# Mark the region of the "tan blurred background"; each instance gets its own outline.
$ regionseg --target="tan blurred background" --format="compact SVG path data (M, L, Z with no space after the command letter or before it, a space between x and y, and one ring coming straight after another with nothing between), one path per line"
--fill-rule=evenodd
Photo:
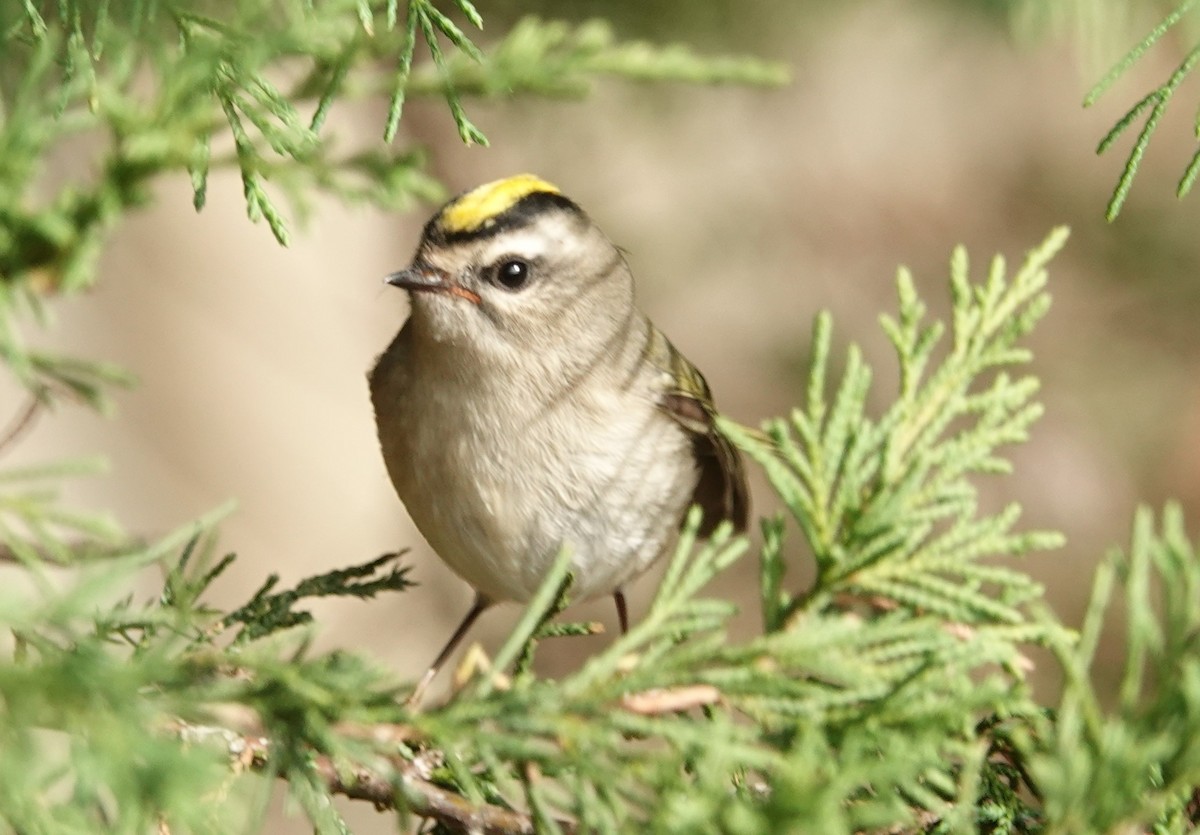
M1108 545L1125 541L1135 504L1178 496L1200 532L1200 235L1196 234L1200 197L1176 203L1171 190L1190 153L1186 108L1165 120L1121 220L1106 225L1102 211L1122 160L1092 156L1095 142L1129 103L1167 75L1170 62L1153 58L1091 112L1078 105L1093 77L1065 38L1017 45L1001 21L946 4L715 3L701 11L681 0L648 4L543 4L558 14L617 13L622 34L696 42L709 51L747 51L790 63L795 83L778 91L608 84L582 102L467 103L470 115L491 139L491 149L461 147L443 103L413 103L406 112L402 140L428 147L435 172L455 190L528 169L561 185L629 252L643 307L706 374L725 412L748 424L784 412L798 398L811 318L822 307L834 311L837 346L859 341L876 367L875 402L891 397L891 357L875 320L894 305L894 267L909 264L936 310L945 310L946 265L953 245L965 242L979 271L997 250L1014 262L1058 223L1074 229L1068 249L1052 266L1053 310L1033 339L1047 414L1015 456L1017 474L984 484L990 502L1021 501L1027 526L1063 530L1069 547L1027 561L1068 623L1078 622L1093 566ZM157 203L119 228L100 265L102 280L94 295L61 308L46 341L65 350L111 359L139 375L137 390L120 395L116 421L69 409L43 421L13 455L19 462L102 451L111 461L110 475L76 484L72 499L111 510L132 532L162 533L233 496L239 508L223 527L222 546L241 555L215 592L221 604L237 603L272 570L287 582L408 545L419 589L372 603L317 604L321 646L365 648L408 679L418 674L470 602L470 592L429 552L394 496L379 458L364 374L406 315L404 295L381 285L381 276L407 263L427 211L399 217L324 202L286 251L246 218L236 177L215 178L203 213L193 213L185 176L160 184ZM382 109L347 111L328 127L351 142L379 135ZM748 559L724 585L747 601L740 628L754 628L754 566ZM517 615L514 609L490 613L473 635L490 650ZM546 672L573 666L590 645L582 640L554 647ZM371 809L352 808L356 832L392 831ZM516 2L487 16L489 34L505 31ZM635 617L654 588L648 580L633 591ZM577 613L614 623L607 603ZM761 479L754 484L758 509L773 508Z

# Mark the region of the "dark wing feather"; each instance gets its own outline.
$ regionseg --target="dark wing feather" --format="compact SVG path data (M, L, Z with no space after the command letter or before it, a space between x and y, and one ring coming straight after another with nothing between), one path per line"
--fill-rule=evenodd
M716 411L710 390L703 376L661 333L654 331L650 337L653 346L650 352L670 374L674 385L661 396L660 407L684 428L692 439L694 453L699 470L699 478L692 501L703 509L704 518L699 532L701 536L709 536L720 521L730 520L738 532L744 532L748 524L749 502L744 467L740 454L715 426Z

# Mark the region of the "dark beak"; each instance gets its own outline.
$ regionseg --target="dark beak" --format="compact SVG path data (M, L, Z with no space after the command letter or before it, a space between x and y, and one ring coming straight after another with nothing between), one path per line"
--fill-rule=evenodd
M441 293L457 296L478 305L481 300L477 294L459 285L444 271L426 266L415 265L387 276L384 280L387 284L411 291Z
M414 266L392 273L385 278L386 283L403 289L433 291L443 288L448 282L448 276L442 271L427 267Z

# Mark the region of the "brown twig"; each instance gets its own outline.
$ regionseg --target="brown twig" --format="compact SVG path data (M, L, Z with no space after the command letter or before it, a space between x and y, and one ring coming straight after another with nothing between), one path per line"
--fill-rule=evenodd
M476 803L451 790L435 784L428 778L436 765L428 756L412 759L382 752L376 765L361 763L341 769L326 755L313 755L308 761L311 769L329 793L372 803L378 810L399 809L420 817L433 819L456 831L494 835L533 835L536 826L531 815L487 803ZM237 768L261 772L270 767L271 741L264 733L257 712L241 704L212 705L209 712L214 725L198 725L179 721L172 725L172 731L188 742L220 741ZM627 694L619 702L621 708L644 716L676 712L718 703L721 691L710 685L692 685ZM402 724L368 725L349 723L338 726L340 735L370 742L382 749L394 749L398 745L416 742L421 735L412 727ZM555 820L561 832L573 835L577 828L571 820Z
M1194 826L1200 822L1200 787L1193 790L1189 800L1184 809L1184 814L1189 823Z
M658 688L624 695L620 700L621 707L633 713L644 715L658 715L666 713L673 713L716 704L720 701L721 693L715 686L704 684L697 684L666 689Z
M34 424L45 402L35 394L29 396L27 402L23 408L19 410L9 422L4 431L0 436L0 455L4 454L9 447L26 431Z
M339 769L329 757L315 754L309 761L311 769L329 793L369 802L381 810L399 808L418 817L429 818L457 831L493 835L533 835L535 827L530 815L486 803L475 803L455 792L428 780L429 764L420 759L410 760L395 755L381 757L382 767L370 767L361 763L349 769ZM239 729L177 722L174 727L177 734L186 741L201 742L215 738L223 743L228 754L238 767L262 772L269 766L271 742L267 737L247 729L244 724L253 717L249 710L234 708L221 718L234 719ZM387 726L383 739L409 738L406 726ZM362 738L380 739L375 731L356 725L350 735ZM560 820L558 824L563 833L575 833L572 822Z

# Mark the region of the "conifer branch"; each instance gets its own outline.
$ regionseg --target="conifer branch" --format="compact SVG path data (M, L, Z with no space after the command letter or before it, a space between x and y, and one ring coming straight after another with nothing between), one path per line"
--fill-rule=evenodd
M430 781L430 767L423 761L409 761L398 756L380 757L374 767L358 764L351 768L340 767L328 756L318 755L309 758L305 766L311 777L319 782L325 793L370 802L378 811L391 810L435 821L454 831L500 835L532 835L536 830L533 819L528 815L488 803L472 804L460 795ZM268 738L259 731L179 723L175 731L183 741L190 744L211 744L211 740L219 740L234 768L288 779L288 775L278 774ZM567 821L557 821L557 826L565 833L575 832L573 825Z
M1103 154L1144 115L1144 121L1126 158L1106 209L1106 218L1111 222L1120 214L1144 157L1163 117L1183 84L1192 74L1200 60L1200 44L1194 44L1184 55L1168 78L1133 104L1102 137L1097 146L1096 153ZM1182 0L1157 26L1130 49L1085 95L1083 107L1091 107L1112 87L1115 81L1127 73L1195 10L1197 0ZM1176 195L1181 198L1188 194L1200 173L1200 148L1189 161L1177 184Z
M1019 606L1040 592L1025 574L979 562L990 555L1016 555L1061 545L1061 535L1047 532L1011 533L1020 513L1014 505L993 515L978 515L972 476L1007 472L1010 464L996 453L1000 446L1020 442L1042 410L1032 399L1038 387L1032 376L1013 380L1004 369L1026 363L1030 355L1016 344L1048 309L1045 265L1064 243L1067 231L1059 229L1031 254L1011 279L1006 278L1003 259L995 258L983 284L971 284L965 250L957 250L951 262L951 287L954 304L951 346L943 360L934 361L945 330L941 323L925 324L926 310L907 271L901 270L897 280L900 308L898 318L882 317L882 324L896 352L901 384L896 403L876 421L864 414L871 374L855 345L848 350L846 368L831 402L825 392L832 331L828 315L819 316L814 326L807 403L787 420L768 423L767 438L726 421L721 428L760 462L805 537L819 568L815 585L800 595L783 590L778 525L770 526L769 600L763 601L769 623L778 629L851 596L870 602L891 601L911 613L930 613L962 624L1018 624L1025 619Z
M1129 550L1113 550L1097 573L1080 641L1054 646L1068 678L1054 722L1041 722L1035 736L1018 741L1031 773L1045 797L1045 812L1058 831L1107 832L1136 820L1147 832L1189 832L1196 823L1196 788L1200 783L1200 651L1200 552L1187 536L1179 506L1170 503L1160 515L1143 506L1135 516ZM1089 678L1099 633L1118 599L1122 601L1126 653L1115 706L1108 712Z

